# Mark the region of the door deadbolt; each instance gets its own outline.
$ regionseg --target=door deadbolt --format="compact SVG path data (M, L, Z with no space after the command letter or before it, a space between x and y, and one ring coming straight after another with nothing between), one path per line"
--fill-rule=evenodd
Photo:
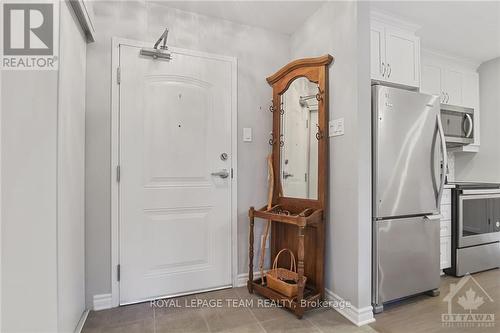
M220 155L220 159L223 161L226 161L228 159L228 155L227 153L223 153Z

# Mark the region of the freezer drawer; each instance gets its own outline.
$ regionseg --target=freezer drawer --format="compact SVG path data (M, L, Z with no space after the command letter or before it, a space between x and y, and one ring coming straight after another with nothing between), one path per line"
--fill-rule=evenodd
M440 221L439 216L431 216L430 218L420 217L375 221L374 238L375 246L374 267L376 267L375 280L374 304L381 305L386 302L438 288L440 281Z

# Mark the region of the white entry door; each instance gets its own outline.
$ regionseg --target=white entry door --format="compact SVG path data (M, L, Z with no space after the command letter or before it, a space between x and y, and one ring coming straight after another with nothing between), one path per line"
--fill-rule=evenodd
M120 268L120 305L156 298L217 288L231 285L231 155L232 59L212 57L182 50L173 50L171 61L140 56L138 47L120 45L120 137L119 148L120 170L119 196ZM227 153L227 159L220 156Z

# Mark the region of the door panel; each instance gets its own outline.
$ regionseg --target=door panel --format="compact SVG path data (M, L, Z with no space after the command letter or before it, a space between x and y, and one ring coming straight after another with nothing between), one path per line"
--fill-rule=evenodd
M439 96L441 101L443 100L442 93L442 84L443 86L442 78L443 80L442 70L439 66L422 64L421 92Z
M389 66L388 81L401 84L419 87L419 53L420 55L419 38L413 35L404 33L400 31L391 29L386 29L385 39L386 45L386 58L388 66Z
M456 105L462 105L462 98L463 92L462 94L463 82L463 73L458 71L452 70L447 70L445 73L445 92L449 95L449 99L447 100L447 104Z
M371 56L371 79L383 80L383 74L384 70L381 63L385 62L385 35L384 37L385 30L383 26L376 23L372 21L370 30L371 48L370 56Z
M433 171L435 165L433 152L434 138L436 134L436 121L440 103L437 96L426 95L388 87L374 86L374 92L376 108L374 114L375 161L374 170L376 194L375 216L379 218L433 213L438 211L437 200L437 195Z
M377 238L376 243L377 253L376 257L378 270L378 304L403 297L434 289L439 287L440 255L440 240L439 233L440 223L439 219L430 220L423 217L376 221L376 232Z
M231 285L231 177L223 179L210 174L222 169L231 170L231 62L224 61L172 51L172 61L165 61L139 56L139 47L120 46L121 81L120 86L120 159L121 173L119 201L120 211L120 263L121 267L120 304L132 303L154 298ZM230 159L223 161L219 157L222 152L228 153Z

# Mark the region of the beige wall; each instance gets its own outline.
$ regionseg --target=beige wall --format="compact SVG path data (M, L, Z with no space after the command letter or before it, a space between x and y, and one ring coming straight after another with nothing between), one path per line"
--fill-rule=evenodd
M371 121L369 59L369 10L366 4L353 2L329 2L321 7L297 32L292 35L291 48L292 58L317 56L329 53L335 57L335 61L330 68L330 120L343 117L345 122L345 136L329 138L330 165L329 182L329 202L327 224L326 270L326 288L350 302L356 307L362 309L369 318L371 314Z
M267 179L266 156L269 151L268 139L271 128L271 114L267 111L271 100L271 89L264 79L289 61L289 36L213 18L169 8L162 4L155 4L138 1L104 2L94 2L95 22L98 33L96 42L89 45L87 52L86 163L86 271L87 306L91 306L93 295L111 293L110 194L110 166L111 140L110 123L111 37L119 37L154 42L167 26L170 30L168 44L172 46L238 57L238 175L238 269L240 273L246 272L248 267L247 242L247 211L250 205L260 205L265 203L267 190ZM252 143L242 143L242 127L252 127L254 139ZM220 3L213 6L224 6Z
M500 182L500 133L499 129L500 123L500 57L483 63L478 69L479 77L480 105L480 126L481 144L479 153L459 153L455 154L455 179L461 181Z

